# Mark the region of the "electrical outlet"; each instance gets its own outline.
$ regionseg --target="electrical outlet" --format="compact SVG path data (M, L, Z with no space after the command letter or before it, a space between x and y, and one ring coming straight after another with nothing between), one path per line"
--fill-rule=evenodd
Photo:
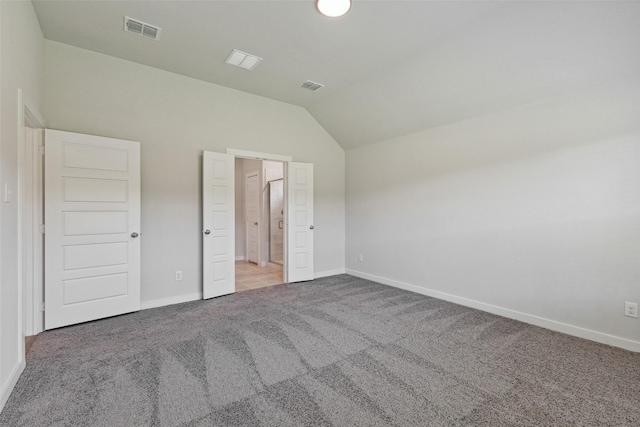
M629 302L625 302L625 309L624 314L629 317L638 318L638 303Z
M361 254L358 254L358 262L363 262L363 254L359 253Z
M177 281L181 281L182 279L182 271L176 271L175 274L175 280Z

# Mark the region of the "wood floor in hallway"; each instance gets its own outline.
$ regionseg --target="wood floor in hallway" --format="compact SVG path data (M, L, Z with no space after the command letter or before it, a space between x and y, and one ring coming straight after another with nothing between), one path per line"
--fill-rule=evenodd
M281 265L269 264L265 267L261 267L257 264L246 261L236 261L236 292L244 291L259 288L278 285L283 283L283 269Z

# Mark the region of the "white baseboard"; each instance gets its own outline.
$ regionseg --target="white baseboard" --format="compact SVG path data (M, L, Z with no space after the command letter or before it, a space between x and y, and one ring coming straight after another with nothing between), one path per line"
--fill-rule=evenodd
M238 261L244 261L245 259L245 257L243 256L236 256L235 260Z
M314 272L314 279L336 275L341 274L345 274L345 270L344 268L340 268L340 269L329 270L318 272Z
M346 273L358 277L402 289L469 307L523 322L555 331L597 342L621 348L635 352L640 352L640 342L631 340L584 328L540 317L493 305L422 287L350 269L346 269Z
M141 310L149 309L170 305L187 302L198 300L202 299L202 293L193 293L191 294L181 295L177 296L159 299L141 302Z
M0 393L0 413L4 407L20 376L24 370L26 365L24 360L17 364L8 379L5 385L4 384Z

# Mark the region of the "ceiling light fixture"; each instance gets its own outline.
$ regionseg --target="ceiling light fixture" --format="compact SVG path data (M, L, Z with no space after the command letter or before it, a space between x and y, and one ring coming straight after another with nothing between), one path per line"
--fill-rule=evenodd
M339 17L344 15L350 11L351 5L351 0L317 0L316 6L319 12L328 17Z

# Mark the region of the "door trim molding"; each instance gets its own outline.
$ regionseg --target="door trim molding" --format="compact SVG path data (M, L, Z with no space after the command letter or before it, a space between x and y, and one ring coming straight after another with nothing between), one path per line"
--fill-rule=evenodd
M25 126L29 126L35 129L45 129L45 123L39 111L28 101L22 89L18 89L17 97L18 105L17 157L18 157L16 190L17 216L18 270L19 332L19 337L23 343L26 332L26 316L34 319L39 302L37 298L38 292L26 292L25 257L29 255L24 253L25 249L24 216L24 204L25 198L24 189L26 177L24 175L26 167ZM32 333L36 334L44 331L44 317L40 314L38 326L34 321ZM24 343L20 350L19 361L24 361ZM30 293L33 297L30 302L25 299ZM39 273L43 273L43 268L41 267ZM43 297L44 290L39 294ZM42 206L45 200L41 200Z
M227 148L225 153L232 155L237 158L243 158L261 160L271 160L276 161L287 162L292 161L292 156L287 156L265 153L250 151Z

